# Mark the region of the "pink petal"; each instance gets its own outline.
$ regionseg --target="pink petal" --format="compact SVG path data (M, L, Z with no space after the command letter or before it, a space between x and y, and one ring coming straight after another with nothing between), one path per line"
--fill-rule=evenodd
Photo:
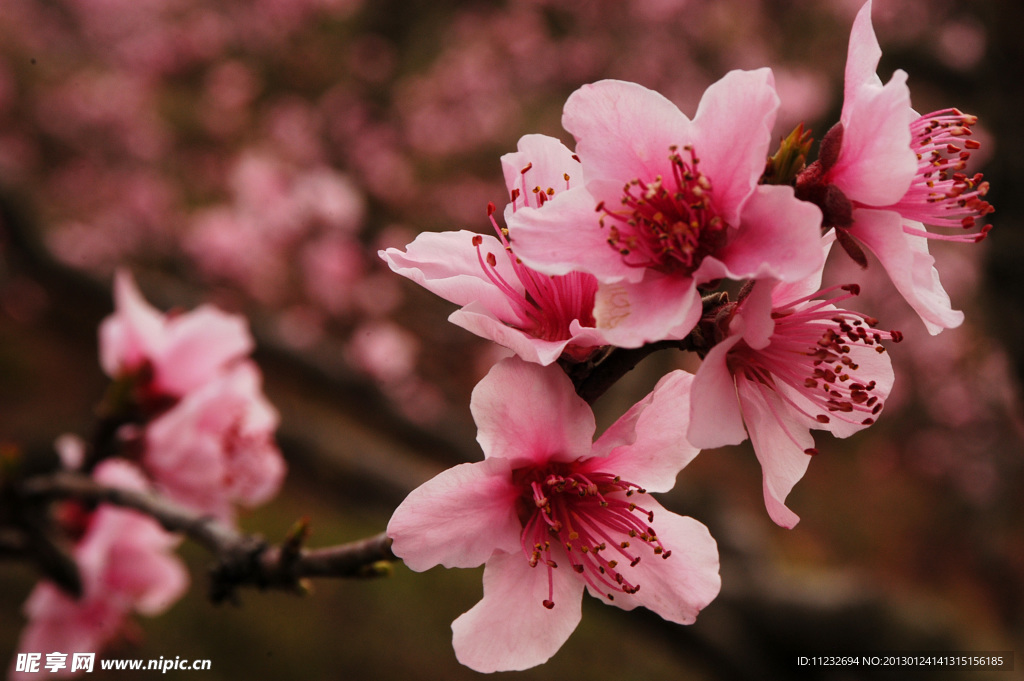
M558 341L549 341L537 338L496 319L480 303L472 303L448 316L449 321L479 336L493 341L511 350L523 360L548 366L558 360L568 345L574 344L584 347L605 345L603 338L598 330L582 328L577 321L570 324L570 332L575 331L569 339Z
M596 210L597 201L585 188L577 187L557 194L541 208L522 208L506 217L513 247L517 256L532 269L552 275L561 275L576 271L586 271L605 281L617 281L628 278L635 280L643 277L643 272L624 263L620 254L607 243L608 233L600 227Z
M726 363L729 350L742 339L737 335L727 338L716 345L708 352L695 376L691 390L690 415L687 439L696 447L707 449L740 443L747 439L734 378Z
M949 297L942 286L925 238L907 234L902 230L902 218L893 211L862 209L854 211L854 224L848 231L874 254L885 269L896 288L919 315L930 334L935 335L944 329L958 327L964 320L963 312L952 309ZM907 223L922 229L921 223Z
M613 80L604 80L578 88L565 103L562 122L565 129L574 135L577 141L576 152L586 169L588 188L593 180L605 179L613 182L607 195L595 193L598 200L617 201L621 196L621 184L634 178L652 179L657 176L671 178L670 147L695 143L693 124L673 103L660 94L635 83Z
M414 490L397 508L388 525L387 534L393 541L392 551L414 571L423 571L440 564L446 567L475 567L485 562L495 550L520 552L521 524L516 513L516 500L520 491L512 484L510 463L504 458L493 458L480 462L460 464L441 473Z
M465 230L456 232L422 233L402 251L395 248L379 251L379 255L396 272L441 297L461 306L478 301L500 319L511 321L516 318L505 295L486 275L481 265L473 240L478 237L482 239L481 252L485 255L492 252L496 257L496 270L506 281L518 287L519 281L513 272L500 242L491 235L481 235Z
M123 371L134 371L143 362L150 359L162 336L164 320L162 315L143 298L128 270L119 269L115 275L114 286L115 312L101 323L99 330L100 362L108 376L116 377Z
M739 280L753 278L771 278L783 281L795 281L808 276L823 266L824 256L820 243L821 210L811 203L797 200L791 187L779 186L759 186L746 203L738 230L728 244L712 258L706 258L693 276L700 283L724 277Z
M556 138L539 134L530 134L521 137L517 145L517 151L502 155L501 161L507 189L510 193L515 189L519 189L521 198L517 203L521 208L525 199L525 205L537 207L536 200L533 195L533 189L539 186L542 192L552 187L557 193L563 191L570 186L583 186L581 165L575 154ZM564 177L567 173L570 177L568 181ZM522 172L528 166L529 170Z
M672 552L668 559L643 549L637 551L642 557L635 566L623 565L620 570L626 580L641 587L635 594L615 593L613 601L589 588L590 593L604 602L628 610L643 606L669 621L681 624L692 624L700 611L716 598L721 587L717 544L705 526L692 518L670 512L653 499L645 497L640 503L654 514L653 528L664 547Z
M797 481L801 479L805 473L811 457L804 451L813 447L814 442L807 425L796 420L788 408L771 389L763 388L751 381L740 379L737 383L744 418L755 453L762 466L764 496L768 512L773 521L783 527L792 528L800 518L785 506L784 501Z
M478 428L478 440L486 456L508 458L516 468L530 462L541 466L549 461L572 461L589 454L596 425L589 405L577 396L570 380L559 367L543 367L514 358L508 358L495 365L473 391L470 408Z
M678 474L700 451L685 439L689 423L690 395L694 376L678 369L663 377L648 396L635 405L604 433L594 445L595 458L589 459L587 463L597 470L612 472L650 492L665 492L673 488ZM606 458L600 458L605 449L611 449Z
M910 93L906 85L907 73L897 70L883 88L862 87L844 102L842 120L844 131L838 159L828 175L832 182L841 189L849 200L870 206L887 206L897 203L906 193L917 171L917 158L911 147L910 123L915 117L910 105Z
M856 380L862 383L874 381L876 387L870 392L884 402L888 398L894 383L894 375L891 358L888 352L882 353L876 352L875 347L851 344L847 355L858 367ZM846 438L867 427L863 420L869 417L876 421L878 417L867 412L856 411L851 414L835 413L827 425L808 420L808 424L811 428L829 431L836 438ZM790 398L800 404L806 399L796 395L792 389L780 386ZM844 420L846 415L851 421Z
M730 324L730 334L738 334L751 349L762 349L769 345L772 336L775 330L775 322L772 316L772 301L777 281L769 279L761 279L756 281L749 295L743 300L736 314Z
M865 85L881 87L881 82L876 73L882 52L874 32L871 20L872 2L868 0L859 11L852 27L845 73L845 100L852 100L855 96L855 92Z
M479 672L523 670L544 663L557 652L580 622L583 584L570 569L562 568L553 570L553 594L549 597L548 571L543 565L532 569L521 552L495 554L487 561L483 576L484 595L482 600L452 623L454 649L459 662ZM550 610L541 604L550 598L556 604Z
M254 343L245 319L237 315L227 314L209 305L204 305L188 313L168 319L166 326L166 334L158 357L154 358L156 371L155 382L163 390L171 394L184 395L198 388L213 378L231 362L247 355L253 350Z
M823 256L822 267L816 270L806 277L792 282L777 282L772 291L772 299L773 307L782 308L790 303L812 295L818 292L821 287L824 265L832 246L836 239L835 229L830 229L821 239L821 245Z
M642 281L635 283L623 282L599 285L595 300L594 315L598 327L609 344L629 348L639 347L645 344L662 340L683 338L696 326L702 312L702 304L693 279L662 274L650 269Z
M770 69L764 68L754 71L731 71L707 89L702 98L693 121L696 154L700 161L699 169L711 179L714 205L725 223L736 226L740 221L740 212L744 203L753 192L763 172L769 146L772 140L771 134L780 101L774 87L774 78Z

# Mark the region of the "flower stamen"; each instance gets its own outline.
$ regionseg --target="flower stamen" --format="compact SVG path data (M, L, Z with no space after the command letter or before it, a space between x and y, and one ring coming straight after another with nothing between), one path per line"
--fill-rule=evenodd
M649 181L634 178L624 186L620 209L609 209L603 201L595 209L601 214L600 225L608 229L607 243L618 252L628 266L652 268L664 272L681 272L688 274L695 270L706 255L720 248L726 239L728 227L716 213L711 201L712 189L710 179L699 170L699 161L692 146L682 147L689 157L686 161L674 145L669 148L672 177L667 181L660 175Z

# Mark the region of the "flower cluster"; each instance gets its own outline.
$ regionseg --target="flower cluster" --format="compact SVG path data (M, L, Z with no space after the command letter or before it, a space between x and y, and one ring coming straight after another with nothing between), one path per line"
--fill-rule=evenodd
M772 131L780 105L772 70L733 71L709 87L691 119L664 97L635 83L607 80L583 86L567 99L562 123L575 139L574 151L550 136L528 135L502 161L509 198L499 225L493 204L487 212L497 237L463 231L421 235L404 250L391 248L380 253L393 270L461 307L449 320L516 353L494 367L474 391L471 405L485 461L454 467L415 490L394 514L388 529L395 553L412 568L485 566L483 600L453 623L455 652L461 662L480 671L520 669L542 663L557 651L579 621L579 594L584 590L626 610L642 604L670 621L689 623L719 592L717 549L703 525L664 510L646 494L671 490L676 475L701 449L750 441L763 470L763 494L770 518L786 528L800 519L784 502L816 452L812 429L845 438L877 421L893 386L894 375L885 344L904 337L865 314L842 307L860 291L857 282L819 290L827 257L834 243L870 273L869 251L932 334L960 325L928 251L928 239L977 242L987 234L987 182L967 172L975 118L951 108L920 116L911 109L906 73L899 71L885 84L875 75L881 52L872 28L870 0L855 19L849 47L842 118L822 139L818 159L807 164L811 137L800 125L769 158ZM695 375L674 371L593 443L594 418L579 387L612 368L616 354L657 345L695 352L703 362ZM928 231L925 226L956 229L953 235Z
M130 275L122 270L115 278L115 312L100 325L99 338L101 367L113 380L104 404L99 437L90 445L69 435L58 440L58 450L65 468L87 472L101 485L163 495L181 506L229 523L234 521L236 504L255 507L277 494L286 467L273 438L279 416L262 393L259 369L248 357L254 345L244 320L207 305L187 313L161 314L143 299ZM73 558L81 577L82 595L76 599L45 580L39 584L24 607L30 621L19 646L26 651L52 650L94 652L122 634L130 613L159 614L182 595L188 584L187 570L172 553L180 538L164 531L156 520L135 511L102 505L97 508L66 500L56 515L57 524L73 544Z
M118 436L138 451L138 462L157 489L179 503L229 521L233 519L235 502L254 507L276 495L286 468L273 438L279 416L263 395L258 367L247 357L254 345L244 320L207 305L185 314L162 315L144 300L127 272L119 272L115 280L116 311L100 326L100 354L103 368L115 382L108 408L115 414L129 417Z
M164 531L156 520L129 510L107 506L90 511L70 500L63 505L62 524L76 539L72 555L80 573L83 594L77 599L47 581L40 581L24 605L29 622L22 634L18 650L30 652L95 652L125 632L128 615L134 612L150 616L159 615L184 594L189 582L188 573L184 565L173 553L179 538ZM95 468L94 478L102 484L137 491L149 490L148 483L137 467L126 460L109 459ZM35 674L11 670L10 679L33 679Z

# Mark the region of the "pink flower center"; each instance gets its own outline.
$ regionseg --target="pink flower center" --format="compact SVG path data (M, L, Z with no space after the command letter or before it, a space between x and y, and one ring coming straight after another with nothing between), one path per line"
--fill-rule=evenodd
M493 216L494 207L492 203L488 209L490 219L520 286L514 286L505 279L497 269L497 256L489 252L485 254L482 250L483 240L480 236L472 237L480 265L487 277L509 300L515 319L507 323L539 339L549 341L563 341L571 338L570 324L575 320L585 327L594 327L596 323L593 316L594 301L597 289L597 282L593 275L577 272L555 276L544 275L524 265L513 253L506 230L499 227ZM575 349L587 356L592 349ZM574 349L566 348L571 355Z
M742 341L733 348L727 360L731 372L746 379L764 393L773 393L795 411L822 424L829 424L835 419L862 425L871 425L883 407L883 396L878 392L876 381L862 374L861 367L851 356L852 347L868 347L879 353L886 352L881 340L902 341L902 334L897 331L881 331L873 328L877 320L855 312L835 308L834 304L859 293L858 285L848 285L827 290L842 289L848 293L828 300L815 300L809 305L801 307L810 297L789 302L773 310L775 328L768 347L752 349ZM775 416L793 442L798 442L789 432L781 415ZM805 450L809 454L817 454L814 448ZM770 407L774 401L766 399Z
M939 227L953 227L970 230L976 227L978 219L994 212L994 208L982 198L988 193L989 186L980 173L969 177L964 173L971 151L980 148L980 143L969 138L972 134L971 126L977 123L977 118L952 108L927 114L911 123L912 145L918 160L918 171L908 192L893 209L900 213L903 217ZM918 229L904 228L910 233L942 240L976 242L984 238L991 227L986 224L980 231L967 234L939 235Z
M634 567L641 561L640 549L646 547L666 559L672 554L661 543L651 525L655 515L630 499L646 492L638 486L608 473L582 470L577 464L551 464L545 467L520 469L514 472L514 479L523 489L519 502L519 515L523 523L522 550L531 567L543 567L548 571L549 595L542 605L552 608L554 570L569 568L582 577L591 588L613 600L615 593L635 594L641 586L625 576L620 565ZM556 559L569 563L560 566Z
M621 254L624 261L628 266L650 268L666 273L690 274L698 267L705 256L720 249L726 241L728 227L716 213L711 201L712 183L698 168L699 160L690 146L683 147L690 157L687 162L673 145L669 157L673 176L667 180L660 175L647 182L636 177L624 186L620 207L612 210L601 201L596 210L603 214L599 223L608 229L608 244Z

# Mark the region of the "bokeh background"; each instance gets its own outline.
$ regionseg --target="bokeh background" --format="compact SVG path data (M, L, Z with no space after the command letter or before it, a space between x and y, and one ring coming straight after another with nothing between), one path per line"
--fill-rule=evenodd
M248 316L257 338L267 394L283 415L279 438L291 470L280 498L242 519L245 528L276 540L301 515L313 518L312 545L329 545L379 532L406 492L447 465L480 458L468 409L469 392L502 352L444 321L453 308L389 272L375 255L379 248L405 245L423 230L487 229L486 204L506 200L498 158L531 131L562 137L560 105L580 84L609 77L636 81L663 93L692 115L704 89L730 69L772 66L782 101L776 138L803 120L820 136L838 117L849 28L860 0L580 0L4 0L0 6L0 442L42 457L61 433L87 434L106 382L97 363L96 326L112 307L109 287L114 268L129 267L156 306L189 308L205 300ZM802 522L789 532L772 525L762 507L759 467L748 446L705 452L685 470L664 504L707 523L723 551L723 592L691 628L665 624L656 616L585 603L583 624L549 664L517 675L524 679L581 678L794 679L796 656L854 651L1018 651L1015 673L928 671L929 679L1014 679L1024 668L1024 425L1020 389L1024 368L1024 236L1021 212L1024 8L1015 1L875 0L874 21L884 53L880 74L904 68L919 112L954 106L979 116L977 166L991 182L995 230L978 246L933 244L943 281L968 322L932 338L872 264L865 275L837 258L829 276L867 284L856 306L907 336L892 352L898 383L878 425L846 441L818 438L820 453L789 499ZM204 678L469 679L479 675L456 664L448 624L481 596L480 570L411 572L399 563L390 579L317 582L311 598L246 591L238 605L210 606L205 597L206 554L185 544L194 583L187 597L161 618L143 621L111 656L212 659ZM23 564L0 563L0 667L10 661L23 620L19 610L36 578ZM692 362L664 352L651 358L595 405L605 425L648 390L662 372ZM909 678L909 673L812 669L803 679Z

